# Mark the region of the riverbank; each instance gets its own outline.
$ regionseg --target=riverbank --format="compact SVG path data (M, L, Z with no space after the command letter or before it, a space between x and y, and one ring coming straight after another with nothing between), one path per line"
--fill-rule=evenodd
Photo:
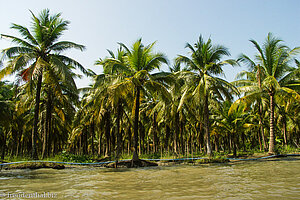
M61 162L63 161L30 161L8 162L4 162L0 163L0 167L5 170L20 169L36 169L45 168L60 169L64 169L65 166L80 167L84 166L89 167L117 168L129 168L146 167L165 166L181 164L197 165L215 163L226 163L231 162L250 161L271 159L295 156L300 156L299 152L294 154L281 154L275 155L261 154L257 154L249 156L243 155L233 158L229 157L225 158L208 158L204 157L190 158L161 159L142 159L134 163L130 160L121 160L117 163L114 161L95 162L87 163Z

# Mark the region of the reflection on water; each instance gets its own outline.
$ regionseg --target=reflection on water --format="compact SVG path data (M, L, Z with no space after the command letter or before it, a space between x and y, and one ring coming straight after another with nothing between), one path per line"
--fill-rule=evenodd
M61 170L46 169L32 170L16 170L6 171L2 170L0 173L0 198L6 194L11 193L55 193L59 199L300 199L300 159L280 159L282 160L268 161L242 162L231 164L215 164L196 166L192 166L180 165L168 167L159 167L139 169L113 169L91 168L73 168Z

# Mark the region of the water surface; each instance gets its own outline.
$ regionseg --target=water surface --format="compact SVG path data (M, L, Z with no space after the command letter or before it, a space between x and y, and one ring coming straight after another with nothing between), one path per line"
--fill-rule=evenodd
M286 159L276 159L272 161L259 161L241 162L232 164L209 164L198 166L180 165L138 169L120 169L86 168L72 168L61 170L46 169L30 170L13 170L7 171L3 169L0 173L0 199L7 198L7 194L19 194L23 193L28 194L36 193L41 194L49 192L59 199L300 199L300 159L292 158Z

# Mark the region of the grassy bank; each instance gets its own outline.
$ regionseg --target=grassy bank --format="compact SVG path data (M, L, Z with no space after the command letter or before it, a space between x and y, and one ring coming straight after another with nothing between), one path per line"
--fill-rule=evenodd
M69 162L78 163L90 163L110 161L116 160L115 156L113 155L106 157L99 157L95 155L75 155L64 152L62 153L42 160L47 161ZM196 152L192 154L175 154L170 152L168 153L143 154L139 155L140 159L170 159L191 158L210 158L203 152ZM261 157L268 156L268 153L262 151L254 150L252 151L241 151L237 153L237 158L257 158ZM233 154L228 152L215 152L213 156L209 159L220 159L233 158ZM282 148L276 154L300 154L300 148ZM33 160L29 157L5 157L4 162L28 161ZM133 156L128 154L124 154L120 156L119 160L130 160Z

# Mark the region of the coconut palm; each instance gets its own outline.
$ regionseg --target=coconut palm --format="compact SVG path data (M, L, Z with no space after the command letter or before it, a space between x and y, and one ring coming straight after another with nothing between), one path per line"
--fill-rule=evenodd
M83 66L76 61L60 53L66 50L76 48L74 49L84 50L85 46L67 41L58 41L60 37L68 27L69 21L66 21L61 18L61 13L50 15L49 9L45 9L37 16L32 13L32 27L29 29L24 26L16 24L12 24L11 28L18 31L22 37L21 38L9 35L1 34L1 37L9 39L14 43L19 45L2 50L3 59L7 59L8 61L7 65L0 72L0 79L7 75L16 73L24 79L22 80L29 81L32 85L36 84L35 104L34 123L32 135L32 158L37 159L38 157L36 147L36 142L38 129L40 96L43 77L43 73L46 71L58 71L63 74L65 74L68 65L78 68L85 73L87 73Z
M285 95L290 93L294 93L297 95L294 89L300 87L299 80L297 73L299 76L299 69L292 67L291 62L296 54L299 53L300 49L299 47L292 49L282 44L283 41L275 37L270 33L269 33L265 41L261 47L255 40L250 40L258 52L255 56L255 60L258 65L246 55L242 55L242 61L250 63L250 68L255 71L254 67L258 66L263 78L258 80L259 85L256 85L256 89L252 87L247 86L245 89L253 92L244 98L245 99L253 100L258 96L254 93L265 95L267 94L269 98L270 120L270 131L269 150L269 154L275 154L275 136L274 113L275 103L274 98L276 94Z
M249 113L245 112L246 106L246 104L239 104L239 106L235 106L231 107L232 103L233 102L227 101L224 102L219 106L218 110L215 110L216 115L215 122L216 123L215 128L216 128L222 131L220 132L226 133L231 136L233 143L233 154L236 158L237 152L238 141L239 135L241 135L243 131L243 129L248 128L253 125L248 122L250 117Z
M121 154L122 137L122 129L121 124L124 108L126 104L126 98L132 100L130 95L126 97L127 92L123 90L118 90L122 88L115 87L126 78L124 74L118 68L114 63L110 62L110 60L117 60L124 64L125 53L121 46L115 55L111 50L107 50L111 57L107 57L104 59L100 59L95 62L95 65L102 65L104 74L99 74L101 75L95 76L95 82L93 88L95 92L95 99L103 99L104 96L106 96L106 102L102 101L102 110L107 110L111 111L111 115L112 120L115 119L116 126L111 126L107 128L107 137L111 132L114 138L116 136L116 163L115 167L117 167L118 161ZM113 133L115 129L115 134Z
M129 89L134 96L134 106L132 111L134 118L134 124L133 122L134 130L134 148L132 161L134 162L139 160L137 152L138 150L138 146L139 114L141 96L147 93L152 92L156 92L162 96L166 95L166 90L161 83L155 81L155 78L159 78L158 74L154 75L149 73L156 69L158 69L162 63L167 63L167 60L164 54L160 53L153 53L153 47L155 44L155 42L149 45L143 46L141 38L134 43L130 50L124 43L118 43L124 49L125 53L123 60L112 58L107 58L104 63L104 65L112 66L110 67L119 73L123 73L127 78L119 83L117 83L114 87L125 91Z
M208 39L206 43L200 34L199 40L193 46L187 42L186 46L191 52L191 57L180 55L178 56L177 61L183 63L187 65L187 70L189 70L185 72L186 80L187 78L186 84L181 100L181 104L184 102L188 95L190 95L198 100L197 101L203 106L204 114L204 122L205 126L206 140L207 153L210 157L212 155L212 151L211 147L209 125L210 127L209 117L210 113L209 108L209 100L213 95L217 95L218 99L223 99L223 95L229 99L231 99L230 91L237 92L233 85L222 79L215 76L224 74L222 67L226 64L234 65L237 63L232 59L222 61L222 56L231 56L227 48L221 45L213 45L211 39Z
M267 145L265 139L264 129L263 124L264 105L266 100L266 94L263 93L261 84L265 77L265 76L260 65L255 63L247 56L243 54L239 57L238 61L239 61L247 65L253 71L243 71L237 74L236 79L239 79L230 83L234 84L233 85L237 86L240 93L244 94L244 97L240 98L242 100L249 104L250 104L255 100L257 103L258 111L257 111L259 118L258 117L259 123L260 132L258 136L258 137L262 139L264 150L267 151ZM259 138L260 148L261 150L262 148L261 141ZM236 106L236 103L233 104ZM236 102L240 102L239 100Z

